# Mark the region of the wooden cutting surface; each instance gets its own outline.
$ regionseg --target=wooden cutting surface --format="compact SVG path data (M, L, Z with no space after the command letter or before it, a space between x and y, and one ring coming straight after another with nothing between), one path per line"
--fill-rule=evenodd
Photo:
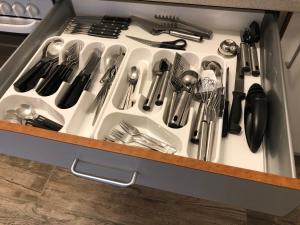
M63 224L80 225L201 225L300 225L300 207L296 209L290 214L284 217L278 217L231 207L213 202L139 186L124 189L118 188L81 179L74 176L64 169L17 158L0 155L0 224L21 225ZM300 177L300 158L296 158L298 171Z

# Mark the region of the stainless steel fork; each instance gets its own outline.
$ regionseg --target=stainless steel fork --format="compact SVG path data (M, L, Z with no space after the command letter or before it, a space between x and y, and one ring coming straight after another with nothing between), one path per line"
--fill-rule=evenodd
M125 121L121 121L120 123L120 127L126 132L131 135L135 137L139 137L161 148L165 149L165 153L173 154L176 153L177 149L162 141L152 137L139 131L137 128L130 124Z
M113 129L110 134L106 137L106 139L111 140L118 140L126 144L135 143L144 146L153 150L156 150L163 153L168 153L165 149L150 142L148 142L144 139L136 136L133 136L129 134L116 129Z

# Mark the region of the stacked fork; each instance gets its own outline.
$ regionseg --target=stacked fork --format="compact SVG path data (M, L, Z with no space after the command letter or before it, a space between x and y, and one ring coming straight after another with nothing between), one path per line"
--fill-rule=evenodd
M123 121L118 125L125 131L121 131L117 129L113 129L105 138L105 140L108 140L114 142L121 142L125 144L135 143L151 149L156 150L163 153L174 154L178 150L172 146L168 144L141 132L135 127L128 123L128 122Z

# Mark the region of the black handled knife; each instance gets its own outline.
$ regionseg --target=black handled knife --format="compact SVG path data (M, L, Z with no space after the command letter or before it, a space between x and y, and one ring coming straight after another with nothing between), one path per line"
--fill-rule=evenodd
M229 67L227 68L226 81L225 94L223 114L223 122L222 133L222 137L226 137L228 133L228 128L229 130L228 123L229 122L228 120L229 112L228 114L229 100L229 90L228 92L229 84Z
M245 98L244 87L244 73L241 68L240 61L240 55L238 52L237 59L236 76L235 81L235 85L233 93L233 98L229 119L229 133L235 134L239 134L241 132L241 128L240 123L242 112L242 102Z

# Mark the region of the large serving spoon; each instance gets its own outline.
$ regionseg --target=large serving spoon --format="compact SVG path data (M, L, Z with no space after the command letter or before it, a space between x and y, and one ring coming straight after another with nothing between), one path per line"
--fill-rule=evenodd
M30 90L34 88L37 84L40 78L44 77L49 71L51 67L55 61L58 61L58 57L61 50L63 46L63 41L60 39L55 39L47 44L44 48L42 58L30 69L14 83L14 86L17 91L21 92L25 92Z

